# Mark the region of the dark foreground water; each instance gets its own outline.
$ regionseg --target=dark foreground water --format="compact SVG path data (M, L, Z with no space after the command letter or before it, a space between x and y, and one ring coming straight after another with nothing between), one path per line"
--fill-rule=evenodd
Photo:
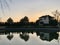
M60 45L60 34L58 32L54 32L52 33L50 32L51 33L46 32L48 33L44 32L13 32L15 33L9 32L10 33L3 32L5 33L0 33L0 45Z

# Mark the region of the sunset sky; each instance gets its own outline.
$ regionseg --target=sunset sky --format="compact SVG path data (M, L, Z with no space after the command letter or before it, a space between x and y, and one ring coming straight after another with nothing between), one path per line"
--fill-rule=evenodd
M6 21L10 16L14 21L18 21L25 16L28 16L30 21L36 21L40 16L50 14L48 15L52 15L51 11L52 12L56 10L60 11L60 0L12 0L12 2L9 2L9 0L5 0L8 2L9 6L9 9L8 7L4 7L4 14L2 13L1 6L0 7L0 16L2 21ZM2 0L3 6L5 4Z

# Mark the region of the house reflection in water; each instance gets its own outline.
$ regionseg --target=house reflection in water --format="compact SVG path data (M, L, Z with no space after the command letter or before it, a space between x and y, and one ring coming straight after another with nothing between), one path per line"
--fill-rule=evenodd
M55 32L51 33L39 32L35 34L37 34L37 36L40 36L41 41L42 40L53 41L51 40L56 39L57 40L59 35L57 35L59 34Z

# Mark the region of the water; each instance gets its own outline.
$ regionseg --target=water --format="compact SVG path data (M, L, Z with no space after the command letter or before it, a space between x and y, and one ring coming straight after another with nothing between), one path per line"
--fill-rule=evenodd
M22 32L24 33L20 32L17 32L19 33L15 32L13 33L11 32L9 33L0 33L0 45L60 45L60 32L59 34L56 32L52 33L40 32L30 32L32 33L28 32Z

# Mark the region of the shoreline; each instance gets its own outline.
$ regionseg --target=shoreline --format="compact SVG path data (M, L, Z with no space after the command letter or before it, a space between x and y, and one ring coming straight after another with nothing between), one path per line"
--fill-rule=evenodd
M60 32L60 28L0 28L0 33L1 31L10 32L22 32L20 31L25 32L31 32L29 31L37 32L35 31L39 32L37 31L48 32Z

